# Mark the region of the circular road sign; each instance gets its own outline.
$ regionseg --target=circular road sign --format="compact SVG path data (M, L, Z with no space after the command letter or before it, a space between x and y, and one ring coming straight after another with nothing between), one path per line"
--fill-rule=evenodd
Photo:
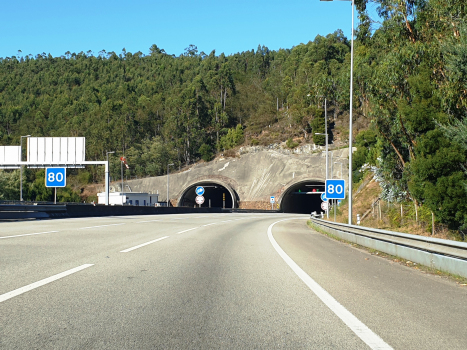
M328 203L326 202L322 202L321 205L322 210L327 210L328 208Z
M200 186L198 186L197 188L196 186L195 192L197 195L198 196L202 196L205 192L205 191L204 187Z
M323 192L321 195L321 199L322 201L326 201L327 200L326 195L327 194Z
M195 202L199 205L203 204L205 200L206 199L202 196L198 196L195 198Z

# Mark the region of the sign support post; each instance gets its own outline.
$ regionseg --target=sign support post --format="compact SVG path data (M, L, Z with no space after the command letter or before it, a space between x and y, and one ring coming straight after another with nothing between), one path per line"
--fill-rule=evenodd
M334 200L334 221L336 221L336 207L337 205L336 200L339 199L345 199L345 180L332 179L328 179L327 181L326 179L325 190L325 195L329 203L329 200Z
M270 196L271 210L274 210L275 196Z

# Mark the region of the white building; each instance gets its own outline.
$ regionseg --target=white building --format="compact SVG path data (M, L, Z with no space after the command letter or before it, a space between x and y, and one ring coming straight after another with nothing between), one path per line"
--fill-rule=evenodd
M158 194L154 194L133 192L124 193L120 192L110 192L109 195L109 205L122 205L147 206L155 206L158 202ZM98 193L98 204L105 204L105 192L100 192L102 193Z

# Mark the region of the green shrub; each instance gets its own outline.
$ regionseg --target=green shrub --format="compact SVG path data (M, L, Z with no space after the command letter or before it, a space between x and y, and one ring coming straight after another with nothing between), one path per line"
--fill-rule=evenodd
M298 146L300 144L296 142L291 138L289 138L286 142L286 146L291 149L292 149Z
M201 157L204 161L208 162L212 159L213 155L210 145L204 144L199 148L199 152L201 156Z
M260 143L258 139L251 139L250 144L253 146L259 145L259 143Z

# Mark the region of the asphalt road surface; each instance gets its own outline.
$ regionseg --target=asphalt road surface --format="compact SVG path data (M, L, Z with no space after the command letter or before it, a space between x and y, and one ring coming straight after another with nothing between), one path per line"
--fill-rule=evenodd
M376 256L317 233L306 226L307 216L284 214L188 214L168 215L0 222L0 349L367 349L467 349L467 287Z

